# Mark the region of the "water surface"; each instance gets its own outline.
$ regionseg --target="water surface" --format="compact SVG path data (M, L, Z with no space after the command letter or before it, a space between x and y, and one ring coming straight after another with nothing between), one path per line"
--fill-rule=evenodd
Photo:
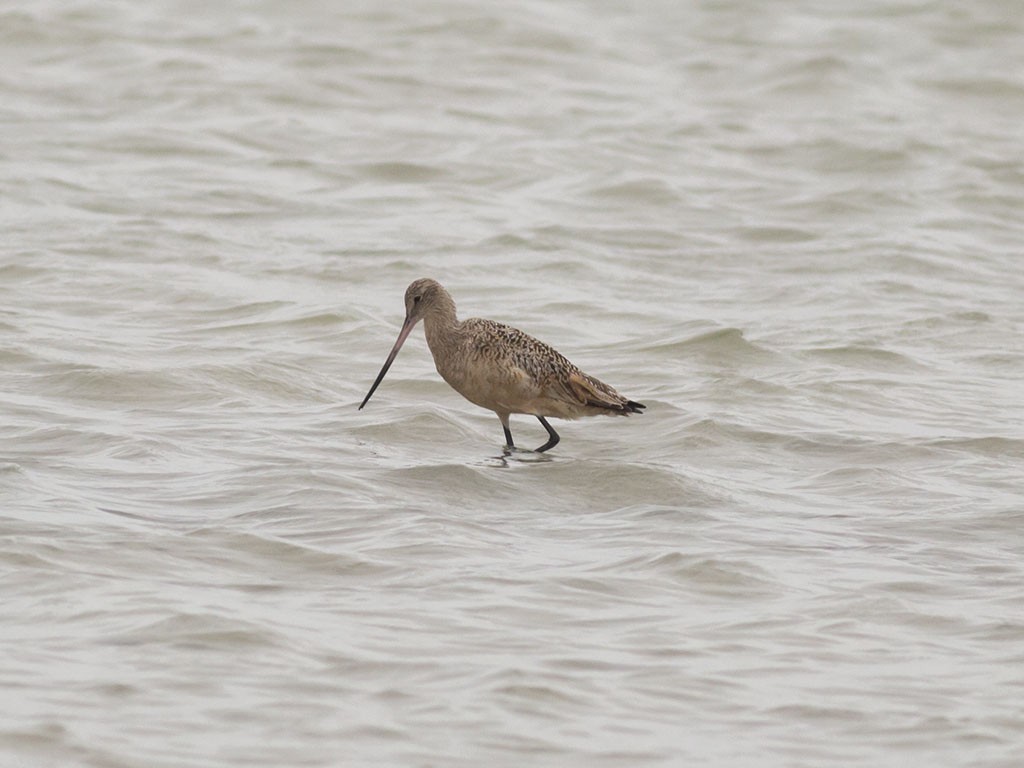
M0 763L18 768L288 766L1019 766L1024 759L1024 342L1024 141L1024 24L1015 3L866 2L850 8L812 3L416 3L78 2L9 2L0 12L0 164L4 234L0 267L0 683ZM550 454L502 456L499 420L458 397L438 377L418 328L366 410L356 410L399 330L405 285L425 275L445 283L463 314L516 324L649 408L643 417L554 423L563 440ZM546 438L535 419L512 417L517 443L532 447Z

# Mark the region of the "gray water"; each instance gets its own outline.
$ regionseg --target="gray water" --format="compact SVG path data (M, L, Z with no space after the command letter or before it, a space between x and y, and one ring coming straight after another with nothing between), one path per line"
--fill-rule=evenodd
M1024 766L1024 17L1017 2L602 2L80 2L15 0L0 6L0 763L3 768L293 766ZM406 284L427 275L447 285L464 316L492 317L546 340L587 371L649 406L643 417L555 422L563 441L551 453L503 455L500 422L443 384L418 328L367 408L356 410L399 331ZM534 447L546 438L535 418L512 419L517 444Z

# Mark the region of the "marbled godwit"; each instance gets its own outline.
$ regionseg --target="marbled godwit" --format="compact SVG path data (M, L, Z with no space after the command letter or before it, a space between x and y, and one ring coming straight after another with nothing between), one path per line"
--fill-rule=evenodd
M510 413L535 415L549 435L549 440L535 451L542 452L555 446L561 438L544 417L572 419L595 415L626 415L643 412L644 405L626 398L604 383L586 374L550 346L512 327L493 321L476 318L458 321L454 301L444 287L432 279L419 279L410 285L405 294L406 317L396 342L359 409L364 407L384 377L417 322L424 319L426 339L437 370L448 384L472 403L495 412L501 422L508 448L515 447L509 425Z

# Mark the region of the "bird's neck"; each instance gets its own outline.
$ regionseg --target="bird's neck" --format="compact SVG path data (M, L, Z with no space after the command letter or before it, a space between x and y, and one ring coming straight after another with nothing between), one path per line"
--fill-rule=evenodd
M441 299L424 318L424 327L428 345L433 350L446 346L452 340L457 333L460 323L457 318L455 304L446 294Z

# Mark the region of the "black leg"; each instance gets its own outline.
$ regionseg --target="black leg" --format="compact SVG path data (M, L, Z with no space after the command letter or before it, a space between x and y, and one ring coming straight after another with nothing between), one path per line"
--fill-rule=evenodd
M546 451L552 448L559 443L560 438L556 431L552 428L543 416L536 416L549 434L549 441L535 450L539 453Z
M508 426L503 423L503 428L505 436L506 442L507 447L511 448L515 446L514 445L512 435Z

